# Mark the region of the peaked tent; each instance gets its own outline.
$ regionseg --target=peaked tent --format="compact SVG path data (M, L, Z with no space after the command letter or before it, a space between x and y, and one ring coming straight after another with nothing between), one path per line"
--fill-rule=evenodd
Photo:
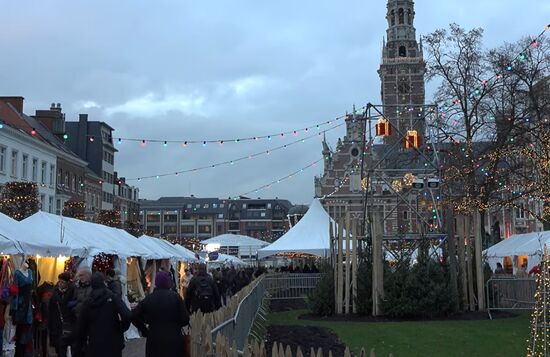
M25 236L29 238L27 234L22 234L19 226L19 222L1 213L0 214L0 254L14 255L23 253L23 249L20 244L18 238Z
M243 235L233 234L223 234L201 241L201 244L218 244L223 247L224 246L252 247L264 247L270 244L269 243L255 238Z
M178 249L173 245L168 242L158 238L152 237L146 235L142 235L139 239L140 243L141 243L151 250L157 252L157 257L152 259L173 259L183 261L192 261L196 260L193 254Z
M145 257L155 254L140 243L137 238L122 230L72 218L64 217L44 212L38 212L20 222L27 230L32 230L49 239L56 239L64 245L74 248L84 248L88 250L86 256L92 257L100 253L116 255L123 257L141 256ZM79 254L70 254L74 256Z
M258 250L258 258L262 258L280 253L303 253L315 255L321 257L328 257L330 253L330 238L329 225L331 220L329 216L318 199L314 199L306 213L299 222L295 225L286 233L272 244L262 249Z

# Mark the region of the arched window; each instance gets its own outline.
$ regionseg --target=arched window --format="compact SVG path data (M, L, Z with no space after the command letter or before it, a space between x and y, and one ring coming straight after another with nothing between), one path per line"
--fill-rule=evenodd
M406 48L405 46L400 46L399 49L399 54L398 52L399 57L407 57L407 53Z
M412 25L412 14L411 9L408 9L407 12L407 17L408 25Z
M395 24L395 11L393 10L391 10L391 14L390 16L391 22L391 26L394 26Z
M404 24L404 9L402 8L401 7L398 11L399 20L399 24Z

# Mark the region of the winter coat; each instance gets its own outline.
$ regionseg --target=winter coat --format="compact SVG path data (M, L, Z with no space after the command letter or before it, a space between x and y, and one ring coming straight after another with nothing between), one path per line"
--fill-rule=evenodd
M75 323L75 319L74 315L68 306L68 299L72 296L73 292L74 286L70 285L65 291L62 291L58 288L56 288L49 302L49 309L48 329L52 342L63 335L68 335L72 330Z
M124 338L123 333L129 328L131 321L131 314L129 310L121 300L116 298L112 292L105 287L92 290L90 297L83 305L78 323L77 338L78 350L84 351L84 356L89 357L121 357L124 346Z
M109 289L114 295L120 299L122 299L122 286L121 282L118 278L114 278L114 279L108 281L107 284L107 285Z
M216 284L212 278L207 273L203 273L194 277L191 281L185 293L185 302L188 310L192 313L200 309L204 313L213 311L217 309L221 306L221 301L219 292ZM213 293L213 297L211 306L201 308L200 303L198 296L199 291L199 287L202 280L206 280L210 286Z
M183 301L178 294L168 289L162 289L156 288L153 293L148 296L142 301L138 305L132 312L132 321L146 339L146 357L180 357L184 355L184 341L181 329L189 323L189 318L187 310Z

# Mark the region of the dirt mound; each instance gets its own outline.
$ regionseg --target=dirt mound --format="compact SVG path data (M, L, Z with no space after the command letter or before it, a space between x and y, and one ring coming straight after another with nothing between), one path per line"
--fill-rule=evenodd
M286 347L288 344L291 348L293 353L296 353L297 346L299 345L305 357L310 356L311 347L314 347L315 349L322 348L324 357L328 357L329 350L333 352L333 357L344 357L345 345L339 340L337 335L329 329L312 326L269 326L266 336L266 346L269 355L274 342L281 343Z

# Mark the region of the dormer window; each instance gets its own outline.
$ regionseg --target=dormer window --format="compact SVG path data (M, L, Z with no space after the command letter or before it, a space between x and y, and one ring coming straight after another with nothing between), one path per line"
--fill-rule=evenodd
M401 25L404 24L404 9L402 8L401 7L398 11L399 20L399 24Z

